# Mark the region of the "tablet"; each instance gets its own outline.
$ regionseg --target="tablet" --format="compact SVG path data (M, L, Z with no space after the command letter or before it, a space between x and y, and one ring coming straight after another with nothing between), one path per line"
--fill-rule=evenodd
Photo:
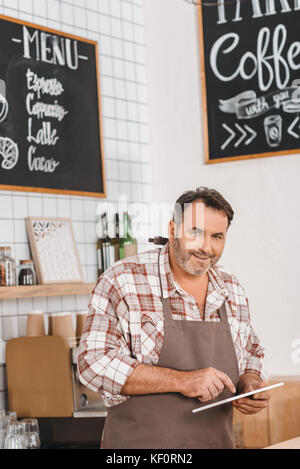
M285 383L281 382L276 384L271 385L255 390L245 393L241 394L210 404L194 409L191 411L194 413L202 411L212 407L218 406L235 400L241 399L241 398L256 394L264 391L282 386Z

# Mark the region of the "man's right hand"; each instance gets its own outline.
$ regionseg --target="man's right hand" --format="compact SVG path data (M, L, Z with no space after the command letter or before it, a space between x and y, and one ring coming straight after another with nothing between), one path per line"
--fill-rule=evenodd
M181 372L180 383L181 381L180 389L180 393L188 397L197 397L201 402L206 402L216 398L223 390L225 386L234 394L237 392L231 378L223 372L212 367L203 369L190 371L185 371Z
M121 390L122 395L154 394L159 393L178 392L188 397L197 398L201 401L204 402L214 399L222 392L225 386L230 389L231 392L235 394L236 390L230 378L223 372L211 367L192 371L181 371L154 365L147 365L140 363L135 368L127 379Z

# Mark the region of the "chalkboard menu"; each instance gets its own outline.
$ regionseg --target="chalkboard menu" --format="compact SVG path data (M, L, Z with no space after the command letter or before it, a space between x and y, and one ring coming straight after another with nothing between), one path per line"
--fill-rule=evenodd
M204 115L206 164L243 159L287 154L300 152L300 0L205 0L199 10L199 29Z
M73 36L46 28L6 17L0 15L0 189L61 193L98 197L105 197L105 190L99 83L98 78L98 57L97 42Z

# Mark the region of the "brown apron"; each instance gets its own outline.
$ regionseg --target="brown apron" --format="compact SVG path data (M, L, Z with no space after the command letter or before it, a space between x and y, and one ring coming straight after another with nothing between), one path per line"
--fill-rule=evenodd
M206 404L195 398L190 398L178 393L158 393L160 394L133 395L123 403L108 408L104 428L102 444L102 449L172 449L187 448L191 449L204 448L234 448L233 421L233 409L231 403L225 404L197 413L193 414L191 410ZM238 365L224 302L219 310L220 322L187 320L173 320L170 302L169 298L163 298L160 270L159 275L164 318L164 340L157 366L187 371L213 367L226 373L236 386L239 379L239 372ZM215 401L233 396L231 391L226 387Z

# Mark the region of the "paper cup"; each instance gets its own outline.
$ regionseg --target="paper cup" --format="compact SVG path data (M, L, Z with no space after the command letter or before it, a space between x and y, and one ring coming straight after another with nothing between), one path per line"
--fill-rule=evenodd
M54 313L49 316L49 335L55 335L65 337L69 343L71 347L75 346L76 342L75 333L73 325L72 316L70 312L65 312L61 313Z
M39 310L29 311L27 318L27 324L26 333L27 337L45 336L45 331L44 316L43 311Z
M79 342L83 331L85 321L87 316L87 312L86 311L82 311L82 312L77 313L76 318L76 337Z

